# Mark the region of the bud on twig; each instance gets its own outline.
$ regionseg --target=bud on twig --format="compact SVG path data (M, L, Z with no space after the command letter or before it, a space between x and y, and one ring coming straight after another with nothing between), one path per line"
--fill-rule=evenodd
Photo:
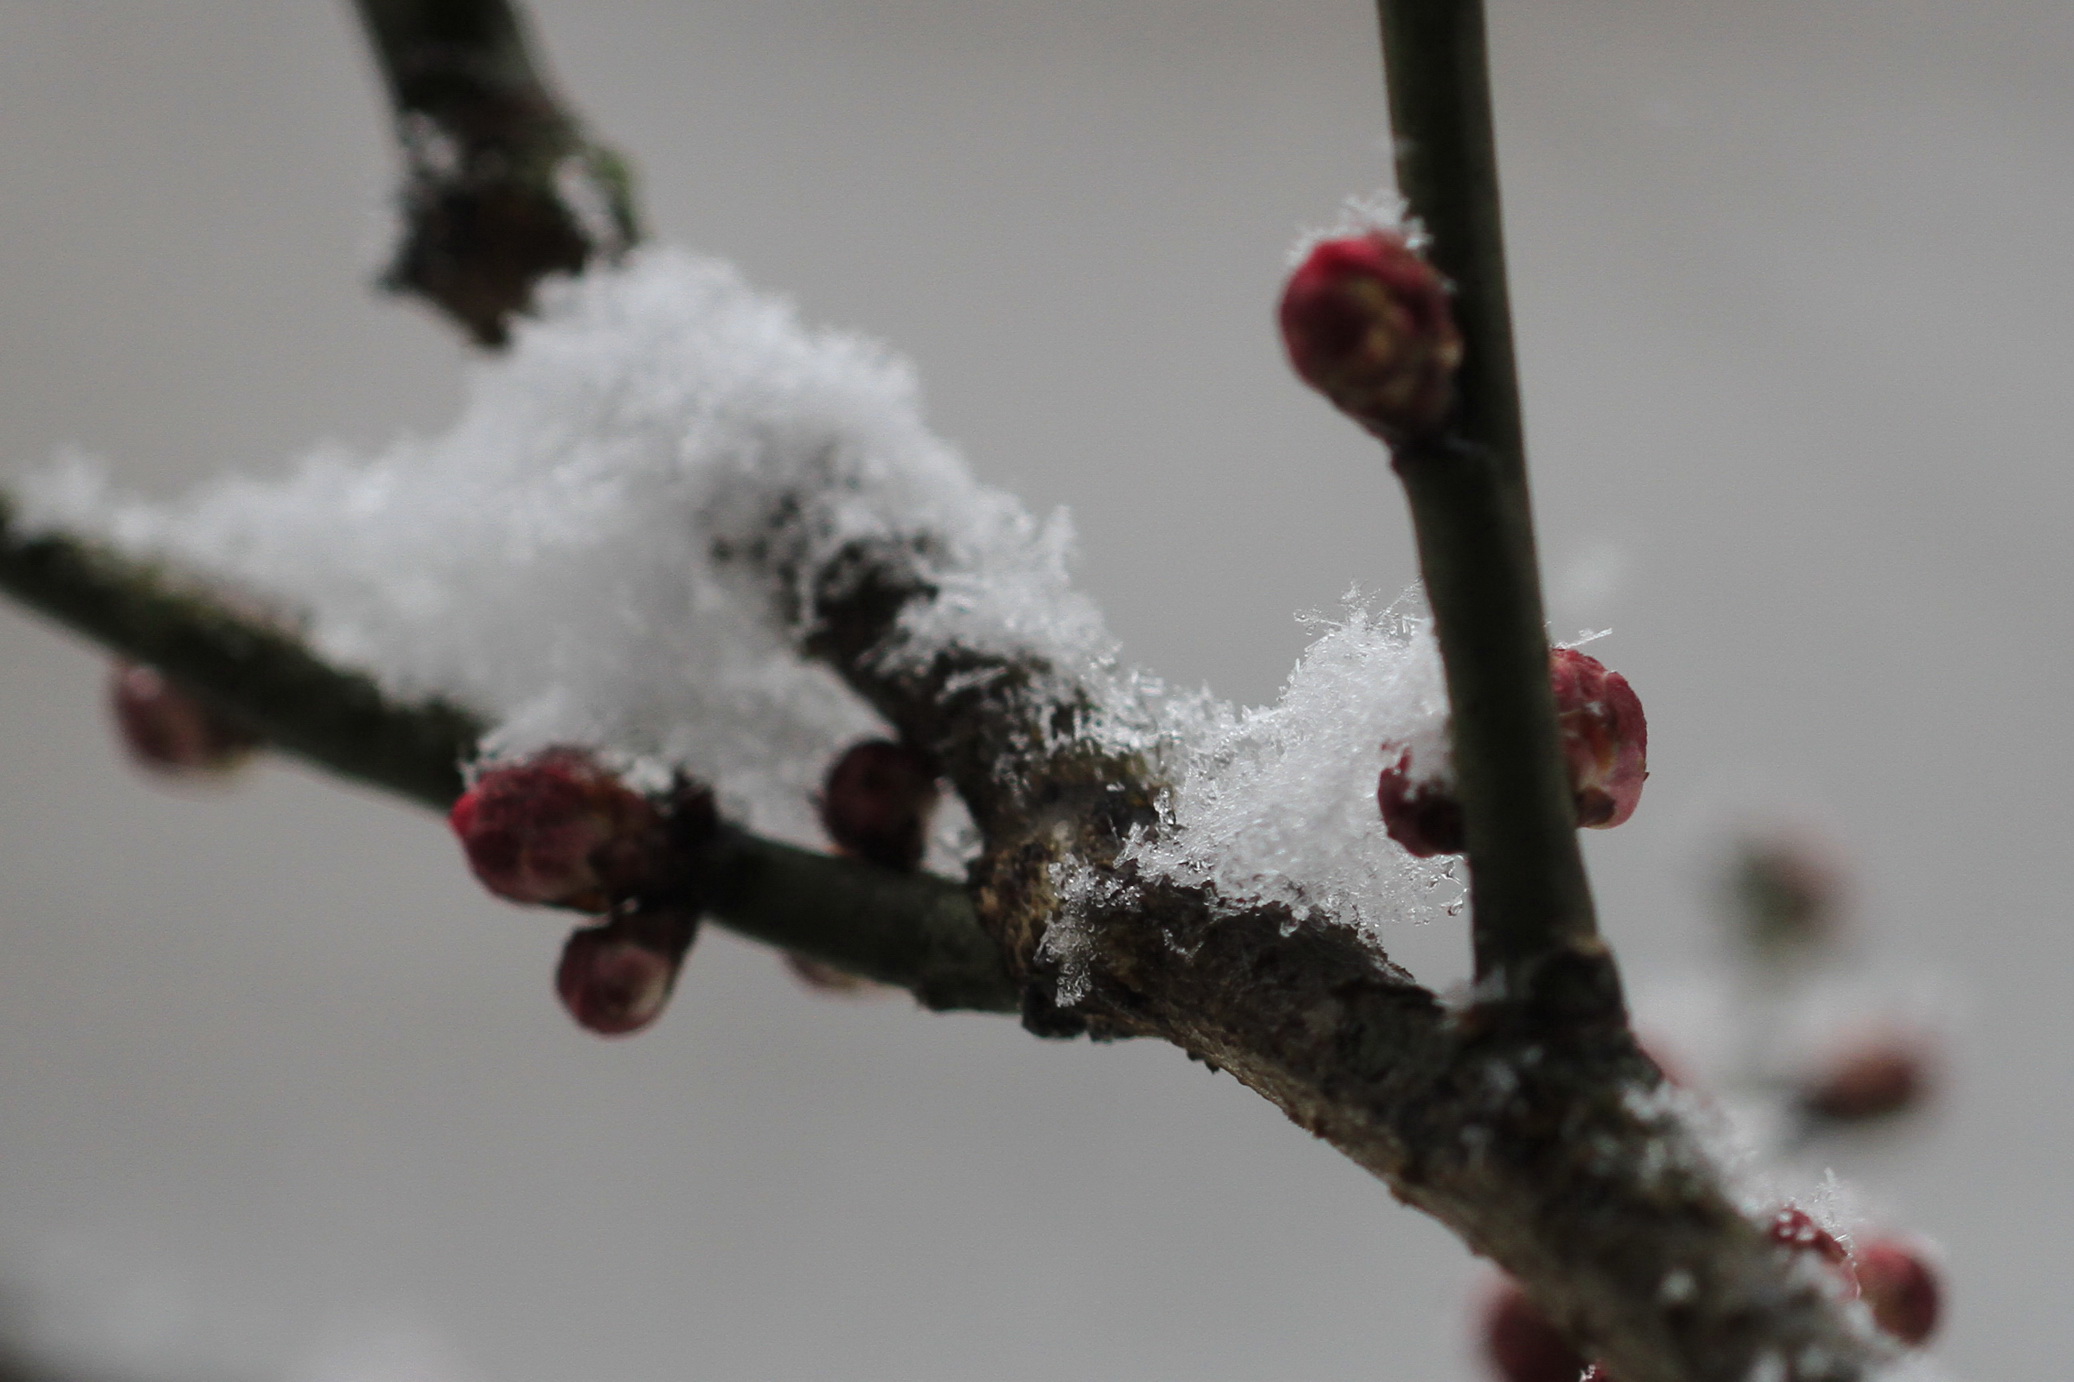
M665 1008L697 928L696 913L679 907L642 908L613 918L603 925L580 927L569 936L554 978L558 997L578 1025L601 1036L627 1036L652 1025Z
M1505 1382L1577 1382L1587 1363L1565 1337L1509 1278L1494 1288L1486 1304L1483 1320L1483 1348L1495 1375Z
M1802 1088L1801 1106L1809 1115L1839 1123L1863 1123L1890 1117L1918 1106L1928 1094L1932 1083L1929 1056L1920 1043L1898 1034L1874 1038L1837 1054Z
M1556 705L1560 742L1570 779L1578 825L1607 829L1625 822L1635 812L1646 777L1646 722L1640 701L1624 677L1575 649L1557 648L1550 652L1551 685ZM1386 741L1382 747L1388 761L1378 781L1378 802L1388 834L1416 858L1461 851L1467 847L1463 819L1454 781L1449 774L1419 775L1410 748Z
M846 854L906 873L918 869L926 850L928 825L940 794L935 767L920 749L886 740L872 740L856 744L841 755L828 773L819 803L819 816L831 840Z
M1855 1267L1863 1297L1880 1329L1909 1345L1921 1345L1936 1331L1941 1312L1941 1291L1937 1277L1921 1252L1903 1242L1883 1239L1862 1247L1855 1257Z
M1432 434L1445 418L1453 403L1453 378L1462 360L1463 342L1452 316L1447 287L1437 272L1396 232L1376 229L1360 235L1326 240L1314 246L1287 283L1279 308L1280 331L1297 374L1340 409L1386 440L1404 441Z
M1847 1250L1837 1238L1799 1207L1788 1204L1777 1210L1768 1229L1769 1235L1774 1241L1792 1250L1811 1253L1829 1267L1844 1289L1846 1296L1854 1298L1859 1294L1859 1285Z
M148 666L118 662L112 670L109 693L110 704L124 749L133 763L154 773L175 777L201 777L228 773L246 762L264 741L259 734L231 720Z
M1735 921L1758 950L1778 953L1809 948L1829 940L1837 929L1845 890L1843 870L1828 846L1810 831L1777 829L1741 840L1729 865L1725 882Z
M662 814L646 798L630 789L583 751L565 748L547 750L531 760L488 770L452 808L450 822L478 879L492 892L514 902L556 905L594 912L640 888L660 867L667 845Z

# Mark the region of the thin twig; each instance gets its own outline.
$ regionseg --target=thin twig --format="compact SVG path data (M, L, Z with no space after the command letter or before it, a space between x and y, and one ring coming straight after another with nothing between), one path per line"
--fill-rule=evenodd
M1468 842L1477 975L1497 993L1522 994L1542 961L1562 950L1598 951L1592 902L1577 841L1568 776L1559 750L1526 470L1509 312L1482 0L1379 0L1399 190L1431 239L1425 253L1453 284L1456 316L1466 344L1453 423L1437 441L1400 450L1394 461L1409 496L1427 591L1434 610L1453 714L1454 759Z

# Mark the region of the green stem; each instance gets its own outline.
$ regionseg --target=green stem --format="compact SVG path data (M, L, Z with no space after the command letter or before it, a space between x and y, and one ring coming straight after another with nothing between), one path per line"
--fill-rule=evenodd
M1452 706L1454 759L1467 832L1477 974L1517 997L1533 985L1532 974L1554 954L1598 950L1592 902L1577 840L1567 771L1560 752L1531 514L1509 310L1482 0L1379 0L1399 189L1431 240L1425 253L1453 285L1455 312L1466 344L1454 419L1442 438L1400 451L1394 462L1409 495L1426 588L1433 608Z

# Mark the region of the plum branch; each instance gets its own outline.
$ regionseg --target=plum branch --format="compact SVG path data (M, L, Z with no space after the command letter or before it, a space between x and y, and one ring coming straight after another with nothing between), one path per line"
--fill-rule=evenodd
M1544 1310L1627 1382L1739 1382L1768 1368L1783 1382L1848 1382L1873 1376L1891 1353L1741 1207L1628 1030L1616 969L1595 930L1551 696L1510 338L1480 0L1382 0L1381 13L1401 185L1453 290L1464 350L1453 410L1440 430L1397 447L1445 662L1470 866L1479 988L1472 1006L1451 1008L1340 919L1154 875L1128 849L1161 829L1162 765L1101 730L1115 691L1026 649L916 634L946 595L932 572L951 535L917 530L822 551L800 531L823 497L804 489L770 496L768 532L725 557L764 581L782 630L945 769L981 829L982 849L965 886L815 854L724 828L681 860L709 909L733 929L913 991L929 1006L1015 1011L1039 1034L1161 1037L1237 1077L1517 1276ZM481 344L499 345L543 276L612 258L636 236L624 172L549 95L503 0L359 0L406 147L406 243L393 278L452 316ZM152 663L310 762L436 808L453 800L484 723L466 707L392 700L371 677L323 661L286 627L170 571L63 533L25 532L0 503L0 588L121 653Z

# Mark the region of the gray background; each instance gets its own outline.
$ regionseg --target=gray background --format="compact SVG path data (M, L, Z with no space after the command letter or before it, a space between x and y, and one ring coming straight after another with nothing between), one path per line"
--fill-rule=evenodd
M120 763L102 721L100 657L10 611L0 623L0 1262L45 1344L137 1376L405 1382L815 1378L1468 1378L1466 1302L1479 1268L1447 1237L1241 1089L1162 1048L1037 1044L1006 1022L809 999L753 947L709 936L662 1027L622 1046L571 1031L547 991L559 926L480 896L433 820L280 766L223 793L153 791ZM1729 806L1789 807L1825 818L1856 853L1867 951L1936 974L1954 1000L1956 1079L1940 1113L1909 1136L1841 1155L1881 1208L1942 1241L1955 1287L1947 1356L1975 1378L2056 1376L2067 1347L2069 1078L2066 628L2074 11L2057 0L1497 0L1492 23L1534 473L1559 629L1596 624L1649 705L1655 776L1638 819L1589 845L1609 929L1640 979L1705 962L1702 867ZM537 6L552 65L598 126L641 162L651 225L798 295L811 317L880 332L918 359L936 421L987 478L1078 515L1090 587L1139 661L1254 701L1271 696L1303 641L1290 612L1332 604L1350 580L1392 594L1414 571L1402 506L1376 450L1288 378L1267 320L1291 235L1386 176L1371 10L1361 0L557 0ZM365 445L451 416L462 355L442 326L365 291L389 240L387 132L343 5L153 0L0 0L0 465L24 468L76 443L158 493L226 467L267 468L323 437ZM1436 981L1461 973L1462 937L1439 926L1403 931L1400 951Z

